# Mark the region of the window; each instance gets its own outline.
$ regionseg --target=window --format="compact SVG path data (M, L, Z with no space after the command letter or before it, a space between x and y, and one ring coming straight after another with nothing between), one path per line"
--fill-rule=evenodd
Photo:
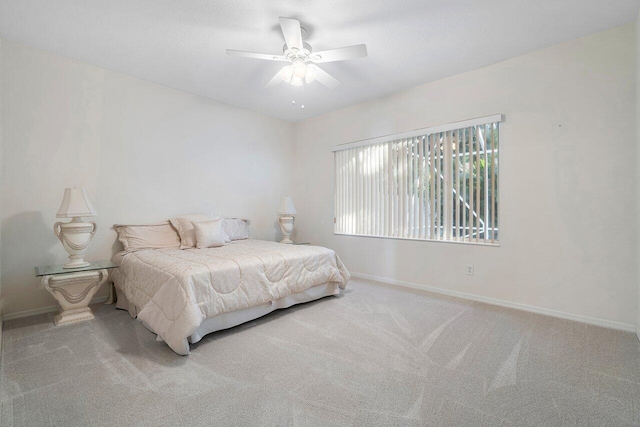
M335 234L341 234L395 238L491 244L497 244L499 240L499 179L499 124L502 120L501 114L463 122L334 147L335 163Z

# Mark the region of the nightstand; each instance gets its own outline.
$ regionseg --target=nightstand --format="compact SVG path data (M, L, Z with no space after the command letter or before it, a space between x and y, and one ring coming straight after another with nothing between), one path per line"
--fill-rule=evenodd
M107 261L92 262L89 266L75 269L67 269L60 265L35 267L36 277L42 277L42 283L45 289L51 293L58 302L61 308L60 313L53 318L56 325L72 323L91 319L95 317L88 306L93 296L108 277L108 270L119 266Z

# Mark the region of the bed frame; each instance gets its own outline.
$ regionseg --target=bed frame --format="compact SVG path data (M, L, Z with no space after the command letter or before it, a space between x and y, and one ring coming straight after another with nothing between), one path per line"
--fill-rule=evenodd
M336 283L325 283L308 289L302 292L292 294L288 296L256 306L221 314L204 320L188 340L191 344L199 342L206 335L218 331L231 328L266 315L276 310L290 307L294 305L309 302L329 296L340 294L340 289ZM117 299L116 308L128 311L132 318L136 318L139 311L138 307L128 301L124 293L115 286ZM142 322L144 326L152 332L156 333L146 322Z

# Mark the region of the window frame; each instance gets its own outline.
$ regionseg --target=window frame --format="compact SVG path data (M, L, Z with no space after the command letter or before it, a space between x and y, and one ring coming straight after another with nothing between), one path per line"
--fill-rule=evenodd
M476 241L469 241L449 239L444 238L440 239L423 237L412 237L350 233L338 231L337 221L338 189L337 169L338 165L336 152L349 149L384 143L391 143L395 141L420 137L428 137L433 134L459 130L477 126L496 124L497 139L499 144L496 152L501 152L504 148L500 130L502 124L505 120L504 114L496 114L437 126L418 129L412 131L393 134L333 146L331 150L334 155L334 169L333 173L334 187L334 222L333 235L374 238L427 242L449 243L489 247L500 247L503 236L500 225L501 219L500 199L501 181L499 170L496 176L497 200L497 218L492 226L493 230L500 230L496 241L492 242L487 239ZM482 149L477 148L472 152L457 154L457 156L465 156L469 154L488 151L486 147ZM438 228L445 228L444 219L443 218ZM493 146L490 151L495 150Z

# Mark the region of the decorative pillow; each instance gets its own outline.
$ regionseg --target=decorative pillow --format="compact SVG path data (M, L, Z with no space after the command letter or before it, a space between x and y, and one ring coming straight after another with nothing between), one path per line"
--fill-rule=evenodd
M194 229L192 222L210 221L217 218L207 215L195 214L193 215L187 215L175 218L169 220L176 229L181 240L180 249L188 249L196 247L196 239Z
M249 239L250 237L248 225L244 220L237 218L225 218L224 221L224 229L226 233L231 241Z
M200 222L192 222L197 243L196 245L197 249L223 246L227 240L227 236L223 228L223 224L221 219L216 219L216 220Z
M168 222L144 225L114 225L114 228L118 234L119 241L123 244L125 252L129 253L134 251L146 249L167 249L174 248L176 249L180 247L180 238L175 228Z

